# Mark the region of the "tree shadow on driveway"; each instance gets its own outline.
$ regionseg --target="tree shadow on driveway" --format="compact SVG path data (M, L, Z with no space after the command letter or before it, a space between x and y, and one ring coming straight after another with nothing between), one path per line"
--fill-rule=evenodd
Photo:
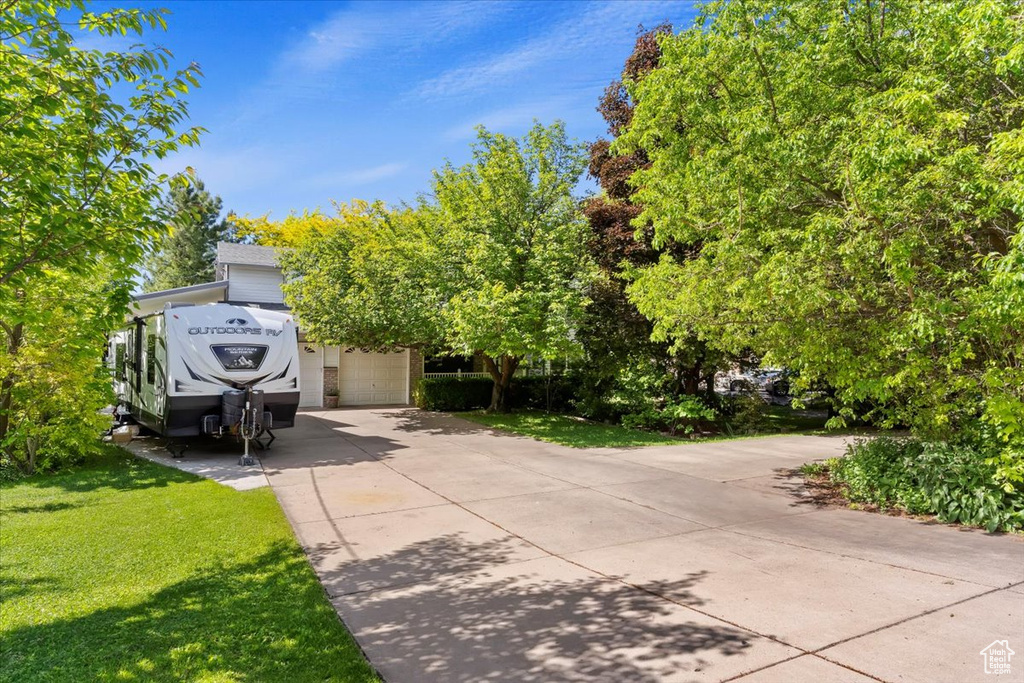
M348 593L333 600L375 666L390 680L441 681L658 681L704 677L713 666L713 680L754 668L745 656L758 636L658 597L655 593L671 594L696 607L703 603L692 590L707 574L696 571L679 580L640 590L553 556L512 562L507 539L469 544L457 534L448 534L337 569L351 586L389 582L392 588ZM314 547L308 551L315 565L331 547ZM781 659L786 648L764 640Z
M390 411L381 415L394 422L393 428L398 431L409 433L419 433L437 436L468 435L489 435L494 434L495 430L489 427L445 413L430 412L415 408L400 410Z

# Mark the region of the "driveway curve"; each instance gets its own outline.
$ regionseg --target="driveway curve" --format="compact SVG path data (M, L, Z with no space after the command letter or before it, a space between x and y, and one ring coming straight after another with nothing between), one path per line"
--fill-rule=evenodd
M1024 681L1024 544L1019 540L906 519L816 506L787 472L805 462L842 453L841 438L795 436L625 449L573 449L497 432L451 416L395 408L306 412L263 459L265 473L332 601L372 663L387 681L853 681L987 681L981 649L1000 639L1022 653L1005 680Z

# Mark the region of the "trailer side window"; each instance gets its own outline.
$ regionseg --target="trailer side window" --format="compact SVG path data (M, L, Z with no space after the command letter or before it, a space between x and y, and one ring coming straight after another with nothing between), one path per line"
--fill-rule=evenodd
M125 347L124 343L119 342L115 344L114 364L115 376L116 377L122 380L126 378L125 357Z
M146 357L146 363L147 383L151 385L155 384L156 374L156 334L147 334Z

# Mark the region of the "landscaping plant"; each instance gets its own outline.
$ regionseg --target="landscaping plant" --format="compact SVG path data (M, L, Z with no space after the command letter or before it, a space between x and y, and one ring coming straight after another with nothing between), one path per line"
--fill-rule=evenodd
M418 407L428 410L441 411L463 411L487 408L490 404L493 386L493 379L479 377L430 377L419 379L414 390L414 401ZM517 377L509 399L508 408L567 412L574 401L574 383L572 378L560 375Z
M726 431L733 434L752 435L768 430L770 425L768 403L755 391L745 391L735 395L722 398L721 410Z
M699 397L684 395L669 401L661 406L649 405L639 412L623 415L622 425L627 428L659 431L666 430L675 435L680 432L691 436L699 427L711 425L717 416L715 409L706 405Z
M414 390L414 403L421 409L436 411L464 411L486 408L490 402L493 381L487 378L473 377L466 378L450 377L423 378L418 381Z
M934 515L941 521L985 527L989 532L1024 529L1024 487L1011 475L999 470L998 459L986 458L989 445L967 443L929 442L911 438L880 437L858 441L850 446L845 457L831 459L824 463L828 476L849 500L912 513Z
M94 11L80 0L21 1L0 4L0 178L0 422L0 466L22 472L59 467L98 449L101 421L96 411L110 401L109 381L101 375L106 333L124 319L138 266L152 243L167 229L156 206L168 178L153 169L151 163L198 141L200 129L183 127L188 114L184 96L198 84L195 64L172 72L169 51L135 45L119 51L115 41L101 49L82 49L76 42L72 30L103 40L165 28L165 9Z
M653 224L655 244L687 246L684 256L667 249L655 265L633 269L629 296L655 323L655 334L671 335L694 329L724 349L754 348L767 354L769 362L799 371L803 385L824 378L846 405L872 400L884 422L909 424L937 437L975 427L979 416L1017 435L1024 412L1024 378L1018 361L1024 348L1024 285L1019 276L1024 250L1020 229L1024 208L1024 25L1013 1L794 3L764 0L705 4L693 28L662 39L659 67L627 87L636 104L628 127L612 146L615 151L643 150L651 162L631 177L642 212L634 225Z
M631 225L652 232L659 259L630 269L629 299L654 322L655 338L680 340L694 333L723 352L753 349L773 364L799 372L793 387L798 392L819 383L832 389L839 409L831 424L848 424L865 414L882 426L906 426L931 446L915 456L939 478L943 467L975 457L977 472L997 467L1008 479L1021 472L1024 447L1024 86L1024 30L1019 3L1011 0L785 2L778 0L704 3L692 28L660 38L658 67L623 85L634 106L610 153L643 156L645 162L630 176L631 200L642 209ZM956 519L978 519L957 501ZM963 450L956 444L981 442L985 448ZM943 486L926 486L930 496Z
M479 128L471 162L459 168L449 164L434 173L432 199L423 199L417 206L394 209L378 204L339 205L339 218L326 221L320 213L289 218L279 226L293 250L282 254L282 265L289 281L284 287L287 302L303 321L310 339L325 344L357 344L377 349L403 347L440 348L466 355L479 353L493 381L488 410L504 411L510 408L510 385L524 359L570 359L582 352L575 336L587 302L586 291L594 270L585 248L586 227L573 192L585 166L582 148L568 138L561 121L547 127L537 123L519 140ZM274 223L239 219L241 230L276 241Z

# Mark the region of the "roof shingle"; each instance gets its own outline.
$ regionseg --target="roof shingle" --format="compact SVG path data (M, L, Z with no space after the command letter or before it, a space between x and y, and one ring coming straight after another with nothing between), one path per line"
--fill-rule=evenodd
M241 244L226 242L217 242L217 264L255 265L259 266L278 267L278 248L256 245Z

